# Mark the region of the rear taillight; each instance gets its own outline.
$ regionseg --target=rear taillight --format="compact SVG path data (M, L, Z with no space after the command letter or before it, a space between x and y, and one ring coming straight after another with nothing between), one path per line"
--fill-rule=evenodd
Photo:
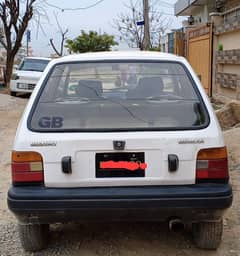
M227 183L229 179L228 164L227 152L226 147L223 147L219 148L215 148L203 149L199 151L197 156L196 171L196 182L199 183L208 182Z
M35 184L43 183L44 179L43 170L43 164L42 157L39 153L35 152L21 152L13 151L12 154L12 180L13 184L17 185L18 184L30 184L37 183Z

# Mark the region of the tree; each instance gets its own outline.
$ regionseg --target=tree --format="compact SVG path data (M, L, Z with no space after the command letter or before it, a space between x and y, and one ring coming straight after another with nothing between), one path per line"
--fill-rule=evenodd
M119 36L120 41L126 42L130 48L139 48L143 51L144 35L144 28L143 24L144 20L143 8L142 1L138 4L139 1L134 2L130 0L130 5L125 5L128 11L124 13L119 13L118 18L113 20L113 27L118 30ZM161 12L156 9L154 4L150 4L149 9L149 16L150 38L150 49L156 49L160 48L160 41L161 37L169 26L169 19L164 18ZM137 24L138 22L142 22L142 26Z
M50 44L55 52L59 57L63 56L64 44L67 38L66 36L68 32L68 30L66 27L65 31L60 24L58 18L56 14L55 15L56 22L59 30L60 35L61 33L61 38L60 49L58 50L52 38L50 40Z
M89 33L85 32L86 31L82 30L80 35L76 38L72 40L67 40L66 43L66 48L68 48L69 52L72 53L96 52L103 51L110 51L112 46L118 45L118 43L114 40L114 36L106 34L107 33L101 34L99 35L97 32L93 31L89 31Z
M0 43L6 50L7 55L6 60L5 83L8 89L9 87L14 63L14 59L19 49L22 45L21 43L24 34L28 26L30 20L32 19L35 5L38 0L3 0L0 4L0 18L3 28L3 33L0 38Z

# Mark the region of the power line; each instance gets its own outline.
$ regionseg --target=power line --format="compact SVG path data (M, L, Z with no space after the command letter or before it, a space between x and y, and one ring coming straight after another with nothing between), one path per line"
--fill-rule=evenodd
M105 0L100 0L95 3L84 7L72 8L63 8L53 4L51 4L46 0L44 2L47 6L63 11L61 12L66 11L76 11L89 9L96 6L104 1Z

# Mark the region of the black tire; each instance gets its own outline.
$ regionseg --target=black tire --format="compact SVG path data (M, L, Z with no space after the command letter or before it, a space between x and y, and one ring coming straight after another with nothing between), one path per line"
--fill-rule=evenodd
M222 239L223 227L223 222L221 218L221 221L211 222L204 222L194 223L193 226L193 239L195 244L198 248L205 249L211 249L213 250L218 248L220 244Z
M10 91L10 95L14 97L18 96L17 95L17 93L13 91Z
M39 251L46 248L48 244L49 230L49 225L47 224L36 224L26 225L20 224L18 225L19 229L19 233L21 244L25 251L34 252Z

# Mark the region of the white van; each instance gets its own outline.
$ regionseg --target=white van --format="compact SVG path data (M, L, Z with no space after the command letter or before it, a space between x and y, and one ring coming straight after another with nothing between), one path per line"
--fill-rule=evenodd
M25 57L22 61L17 70L13 73L12 78L10 84L10 92L11 96L17 96L18 91L19 92L28 93L32 93L32 92L40 78L44 70L48 64L51 59L47 58L37 57Z
M19 221L19 229L22 246L29 251L36 251L47 247L49 224L70 221L168 221L170 229L177 229L187 224L192 226L193 236L196 245L201 248L216 249L220 244L223 226L222 221L223 213L232 204L232 190L229 181L227 152L219 125L211 105L197 76L184 58L168 54L148 52L106 52L84 54L64 57L53 61L49 64L31 97L18 128L12 154L12 185L8 194L8 205Z

